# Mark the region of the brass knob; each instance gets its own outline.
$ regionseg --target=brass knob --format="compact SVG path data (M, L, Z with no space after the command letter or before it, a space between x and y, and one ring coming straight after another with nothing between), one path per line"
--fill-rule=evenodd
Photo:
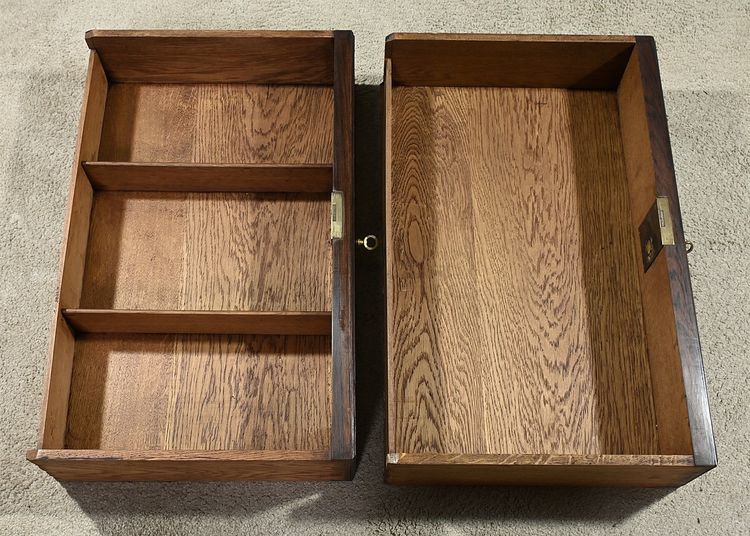
M377 248L379 243L377 237L374 235L368 235L362 238L356 240L357 245L363 246L366 250L371 251Z

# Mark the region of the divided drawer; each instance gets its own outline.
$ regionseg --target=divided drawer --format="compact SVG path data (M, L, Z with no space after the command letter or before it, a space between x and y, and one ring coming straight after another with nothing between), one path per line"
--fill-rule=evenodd
M345 215L352 197L352 143L353 40L350 32L185 32L91 31L86 38L92 51L75 169L59 303L39 448L28 458L62 479L349 479L354 454L352 321L350 225L331 235L331 196L337 196Z

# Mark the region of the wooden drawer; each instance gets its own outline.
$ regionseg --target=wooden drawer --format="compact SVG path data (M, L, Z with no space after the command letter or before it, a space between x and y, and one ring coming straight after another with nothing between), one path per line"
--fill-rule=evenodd
M74 170L59 296L38 448L27 457L57 478L103 480L251 479L350 479L354 447L352 203L353 193L353 39L351 32L141 31L91 31L86 37L91 53ZM345 219L331 223L332 204Z
M387 423L386 480L393 484L537 484L679 486L717 464L657 59L653 39L646 37L488 36L394 34L387 39L384 89L387 329Z

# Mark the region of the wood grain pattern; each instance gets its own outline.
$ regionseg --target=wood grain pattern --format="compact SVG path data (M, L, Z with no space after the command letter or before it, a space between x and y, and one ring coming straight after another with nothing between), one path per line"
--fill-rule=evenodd
M390 434L397 453L505 453L620 454L657 452L648 364L644 347L636 238L630 220L615 93L535 89L397 87L393 91L391 218L388 258L392 288L389 306Z
M84 162L83 166L92 185L96 190L117 191L163 191L198 192L330 192L332 188L332 166L326 164L304 165L260 164L247 165L223 164L138 163L133 162Z
M334 190L342 192L344 217L342 239L331 241L332 255L332 281L333 285L332 318L333 377L332 392L333 407L331 447L333 459L353 459L356 451L354 414L355 416L354 325L354 239L354 39L351 31L336 31L334 35Z
M97 192L95 198L81 307L97 309L194 310L231 311L331 311L331 249L329 237L329 196L322 194L174 193Z
M28 452L27 458L60 480L82 480L86 481L119 480L123 481L220 480L341 480L351 479L351 462L344 460L328 460L328 451L227 451L219 452L191 451L147 452L80 450L39 450Z
M702 474L707 469L693 465L692 456L620 455L502 455L391 454L386 465L386 481L391 484L452 485L517 485L572 486L627 486L650 487L680 486Z
M659 451L665 454L693 452L689 421L675 323L675 318L666 259L666 253L661 253L646 273L638 269L642 296L645 334L652 380L655 415L658 426ZM638 228L656 198L656 181L649 132L649 123L640 66L639 54L633 53L617 92L631 209L631 222L634 228Z
M635 41L631 36L556 36L510 35L424 34L392 34L386 40L386 56L393 61L393 85L426 86L477 86L573 88L584 89L613 89L617 87Z
M90 55L85 86L68 200L68 206L60 262L59 290L52 326L38 440L38 447L60 448L64 439L71 369L73 357L73 343L72 336L60 313L61 308L78 306L81 295L93 193L91 186L81 166L81 161L96 158L98 149L108 87L107 80L97 54L93 51Z
M119 30L92 30L86 33L87 45L99 53L110 79L117 82L130 81L159 83L172 82L242 82L272 84L316 84L331 85L333 77L333 32L299 31L295 32L251 31Z
M269 313L263 312L247 312L169 311L117 310L101 309L65 309L62 315L77 333L148 333L217 334L301 335L331 335L331 312L298 312L282 311Z
M614 92L597 95L591 92L574 92L569 100L570 128L576 177L576 193L581 234L579 243L587 308L594 388L596 393L600 447L603 454L667 454L659 450L652 395L653 390L643 324L643 307L638 274L641 270L640 245L636 227L631 226L629 196L620 129L617 100ZM688 449L673 454L689 454Z
M110 338L106 336L95 335L80 337L76 340L65 447L76 449L160 449L164 442L163 430L167 412L167 398L171 390L172 355L168 353L174 346L174 337L168 336Z
M138 450L328 450L330 442L330 337L151 335L85 335L77 340L72 382L66 447L76 449Z
M333 151L333 91L331 87L317 86L279 86L232 84L114 84L110 86L98 160L111 161L247 164L256 163L311 164L331 164Z

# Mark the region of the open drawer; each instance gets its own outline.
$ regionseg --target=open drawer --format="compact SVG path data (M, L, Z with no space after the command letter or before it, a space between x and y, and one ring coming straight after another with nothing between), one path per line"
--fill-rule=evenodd
M654 40L647 37L488 36L394 34L387 39L384 89L387 328L387 422L386 481L395 484L533 484L679 486L717 464Z
M352 202L353 192L353 37L351 32L141 31L90 31L86 37L91 54L74 171L59 297L38 448L27 457L59 479L124 480L226 479L350 479L354 453Z

